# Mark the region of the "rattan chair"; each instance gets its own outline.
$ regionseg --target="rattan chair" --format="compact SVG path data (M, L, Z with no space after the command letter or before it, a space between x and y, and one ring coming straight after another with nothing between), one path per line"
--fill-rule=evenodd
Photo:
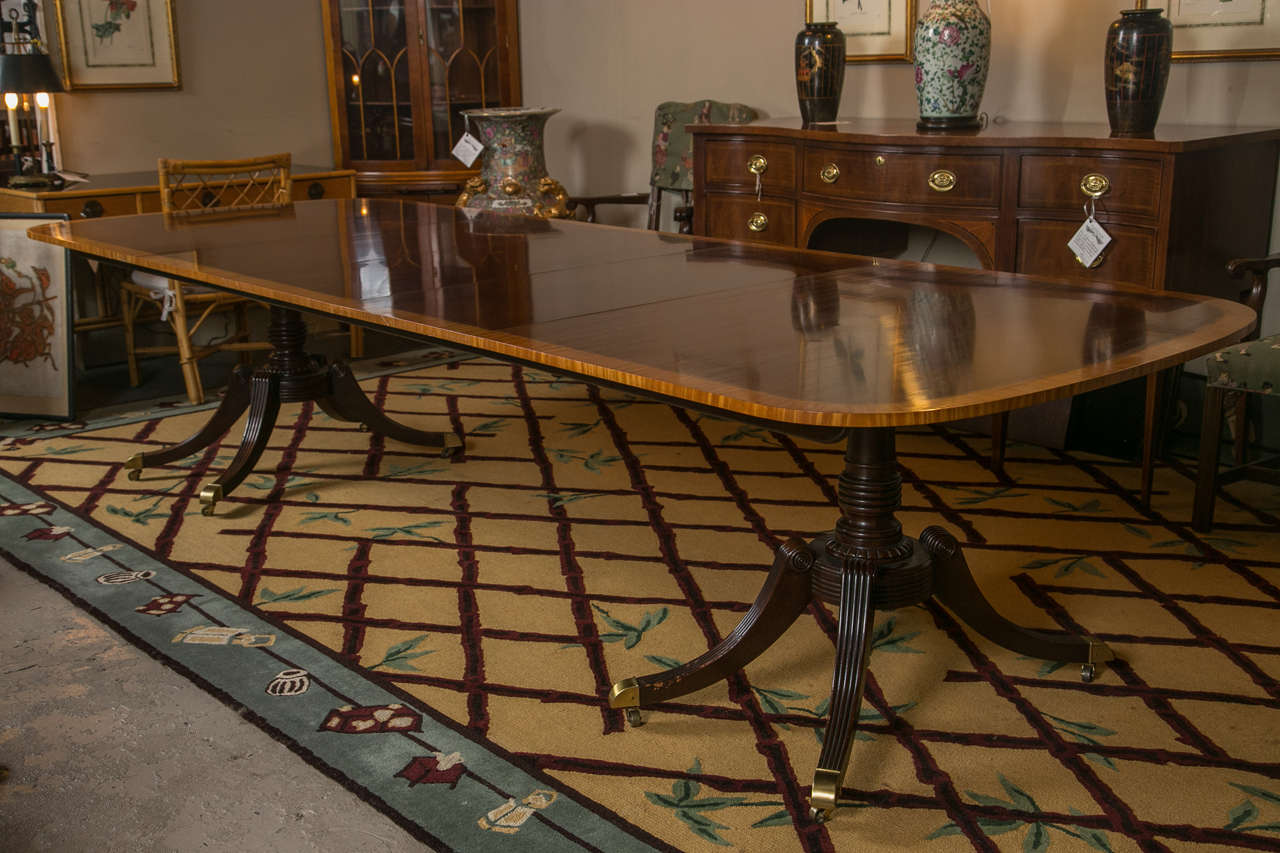
M139 384L138 355L178 354L189 402L202 403L205 396L198 368L199 360L217 352L269 350L268 342L249 340L247 309L254 302L243 297L179 282L156 275L135 271L121 284L121 300L130 382L135 387ZM281 210L291 204L291 156L287 153L267 157L220 161L177 160L161 158L158 163L162 213L177 220L212 214L238 214ZM136 325L153 308L171 328L176 340L172 345L137 346ZM212 316L232 313L236 329L226 339L210 343L196 343L195 336Z

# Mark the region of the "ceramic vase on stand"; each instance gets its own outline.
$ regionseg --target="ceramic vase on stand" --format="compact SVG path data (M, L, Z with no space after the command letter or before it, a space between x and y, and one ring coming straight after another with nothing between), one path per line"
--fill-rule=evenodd
M805 127L815 124L834 123L837 117L845 72L846 38L835 22L811 22L797 35L795 43L795 68L797 92L801 116Z
M472 133L483 145L480 175L467 181L456 202L459 208L512 212L545 218L564 218L570 215L566 209L567 194L559 182L548 176L544 156L544 133L546 121L559 109L512 107L464 110Z
M991 21L976 0L935 0L917 25L914 44L916 88L920 112L919 129L945 131L980 127L979 110L988 74L991 39Z
M1121 17L1110 25L1106 40L1104 77L1108 115L1113 137L1148 137L1153 135L1159 116L1170 70L1173 30L1171 22L1162 16L1162 9L1121 10Z

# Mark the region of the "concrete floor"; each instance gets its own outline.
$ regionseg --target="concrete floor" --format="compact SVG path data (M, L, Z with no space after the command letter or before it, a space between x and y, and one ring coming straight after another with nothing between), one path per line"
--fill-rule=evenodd
M123 640L50 589L0 559L0 849L6 853L33 851L261 851L419 851L430 849L217 700Z

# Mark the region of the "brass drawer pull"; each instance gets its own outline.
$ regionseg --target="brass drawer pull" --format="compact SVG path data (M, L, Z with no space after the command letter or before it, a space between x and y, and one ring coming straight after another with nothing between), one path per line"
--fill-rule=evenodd
M820 170L820 177L822 181L828 184L832 184L836 182L840 176L841 172L837 164L833 163L828 163Z
M935 170L929 177L928 184L933 190L940 192L949 192L956 186L957 178L956 174L946 169Z
M768 218L763 212L755 212L749 218L747 224L748 229L753 232L758 233L765 231L768 226Z
M1080 188L1083 193L1091 198L1096 199L1107 193L1110 188L1110 181L1106 176L1098 173L1089 173L1082 178L1080 184Z
M768 166L767 159L762 155L756 154L748 160L747 168L750 173L758 176L763 174L766 170Z

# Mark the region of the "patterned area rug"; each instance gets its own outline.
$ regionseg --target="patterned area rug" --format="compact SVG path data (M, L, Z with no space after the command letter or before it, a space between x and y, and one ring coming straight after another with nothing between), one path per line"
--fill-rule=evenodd
M1211 536L1190 530L1191 474L1176 466L1159 468L1153 510L1141 511L1131 494L1138 471L1129 463L1014 445L1004 483L984 468L987 439L950 430L909 430L898 435L907 532L942 523L960 539L986 593L1010 618L1046 630L1088 631L1110 643L1123 659L1086 685L1075 668L1022 658L984 641L934 603L879 615L861 729L841 810L826 826L807 821L805 797L824 734L836 622L831 608L817 604L743 675L648 712L646 725L631 729L605 699L614 680L681 664L726 635L750 605L779 541L829 529L842 447L813 444L491 361L471 360L367 380L363 386L392 416L425 429L445 423L466 438L466 455L450 463L329 419L308 405L286 407L258 470L210 518L199 514L198 490L233 454L226 444L131 482L119 464L136 450L185 438L207 415L201 411L55 428L0 440L0 544L7 555L233 705L430 844L452 850L807 850L1181 850L1193 847L1280 848L1280 536L1280 490L1246 482L1221 501Z

